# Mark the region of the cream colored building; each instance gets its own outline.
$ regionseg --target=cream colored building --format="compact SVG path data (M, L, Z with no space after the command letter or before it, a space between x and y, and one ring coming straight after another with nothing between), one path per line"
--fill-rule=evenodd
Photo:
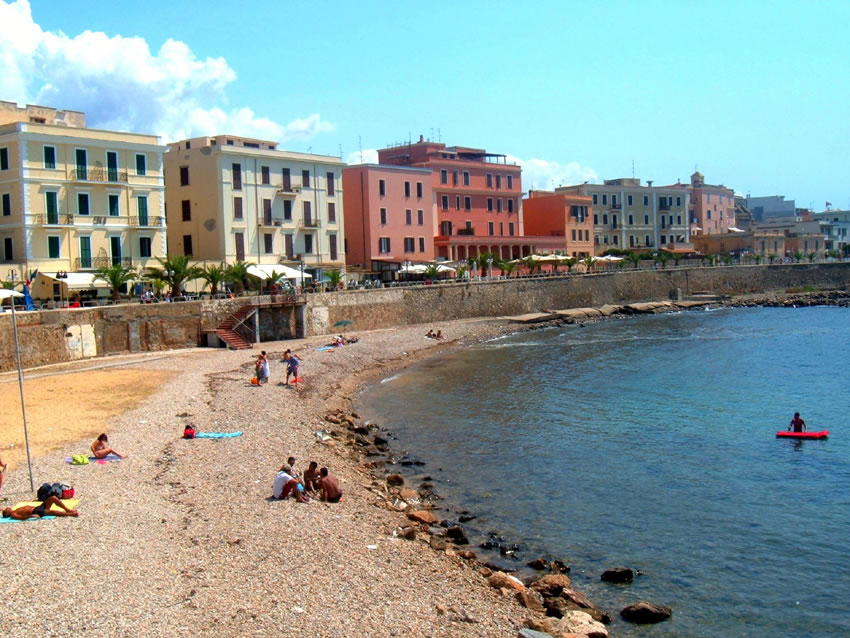
M225 262L247 261L259 265L283 264L317 277L322 269L343 269L345 262L343 223L342 169L345 165L341 158L278 150L275 142L225 135L184 140L170 144L164 159L168 218L168 246L170 255L191 255L196 262Z
M632 178L604 180L603 184L585 184L556 188L555 192L575 193L592 197L595 253L600 255L609 249L645 249L674 248L689 244L690 238L688 221L689 197L687 191L671 187L654 187L650 181L647 186L642 186L639 179Z
M163 155L166 149L155 136L85 128L85 114L37 106L18 107L14 103L0 102L0 271L0 280L19 282L37 268L41 276L34 283L32 293L35 298L67 298L70 292L107 288L104 283L92 281L95 269L119 263L141 269L157 263L155 258L166 255L166 240L164 206Z

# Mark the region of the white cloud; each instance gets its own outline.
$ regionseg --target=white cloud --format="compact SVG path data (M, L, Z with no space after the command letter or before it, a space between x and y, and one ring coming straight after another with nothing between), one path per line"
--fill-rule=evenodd
M283 124L258 116L248 107L228 107L228 87L236 78L236 73L222 57L199 59L184 42L169 39L153 54L143 37L110 36L103 33L87 31L73 37L60 32L43 31L33 20L29 0L0 1L0 99L85 111L88 126L158 134L168 141L192 136L225 133L265 138L280 142L309 139L320 133L332 131L334 126L315 114Z
M364 149L361 151L350 152L346 158L346 163L351 165L355 164L378 163L378 153L377 149Z
M577 162L571 162L564 164L558 162L539 159L531 159L523 160L509 155L506 160L518 163L522 168L522 183L525 190L535 189L540 190L550 190L560 186L579 184L586 182L598 183L599 178L595 170L589 167L582 166Z

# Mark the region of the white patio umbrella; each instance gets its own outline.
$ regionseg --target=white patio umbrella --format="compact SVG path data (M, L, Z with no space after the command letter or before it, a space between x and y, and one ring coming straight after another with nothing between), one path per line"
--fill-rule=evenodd
M18 376L23 421L27 456L28 467L31 490L35 490L34 485L32 470L30 449L26 416L23 385L23 378L20 354L20 349L17 329L15 308L14 301L14 297L24 297L23 293L8 289L0 288L0 300L9 298L12 312L12 320Z

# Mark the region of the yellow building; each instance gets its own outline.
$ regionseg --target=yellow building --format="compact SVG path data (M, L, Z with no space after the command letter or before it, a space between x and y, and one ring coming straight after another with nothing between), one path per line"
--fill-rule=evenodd
M275 142L225 135L184 140L170 144L164 159L168 218L168 246L170 255L189 255L197 262L250 262L262 267L283 264L318 278L322 269L343 269L345 262L343 233L342 160L336 157L281 151Z
M0 280L19 282L37 268L41 276L34 283L32 293L35 298L67 298L70 292L101 289L106 293L106 283L93 281L96 269L118 263L142 269L166 254L162 159L166 147L160 145L156 136L85 128L85 114L36 106L18 107L14 103L0 102L0 271Z

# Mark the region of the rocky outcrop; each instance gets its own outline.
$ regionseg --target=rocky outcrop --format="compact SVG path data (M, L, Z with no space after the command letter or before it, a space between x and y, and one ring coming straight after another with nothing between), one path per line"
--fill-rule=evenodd
M431 526L439 522L440 519L430 511L426 510L417 510L407 512L407 518L411 520Z
M672 615L672 610L670 607L656 604L645 601L641 601L623 609L620 613L621 617L630 622L642 624L647 624L660 622L669 619Z
M533 582L530 586L530 588L540 593L545 597L559 596L566 589L571 589L571 582L569 577L564 574L549 574Z
M618 583L629 583L634 581L634 573L632 569L625 567L614 567L616 568L609 569L603 572L600 579L605 582Z
M488 577L487 581L490 586L499 589L503 589L521 591L525 590L524 584L517 578L503 572L494 572Z

